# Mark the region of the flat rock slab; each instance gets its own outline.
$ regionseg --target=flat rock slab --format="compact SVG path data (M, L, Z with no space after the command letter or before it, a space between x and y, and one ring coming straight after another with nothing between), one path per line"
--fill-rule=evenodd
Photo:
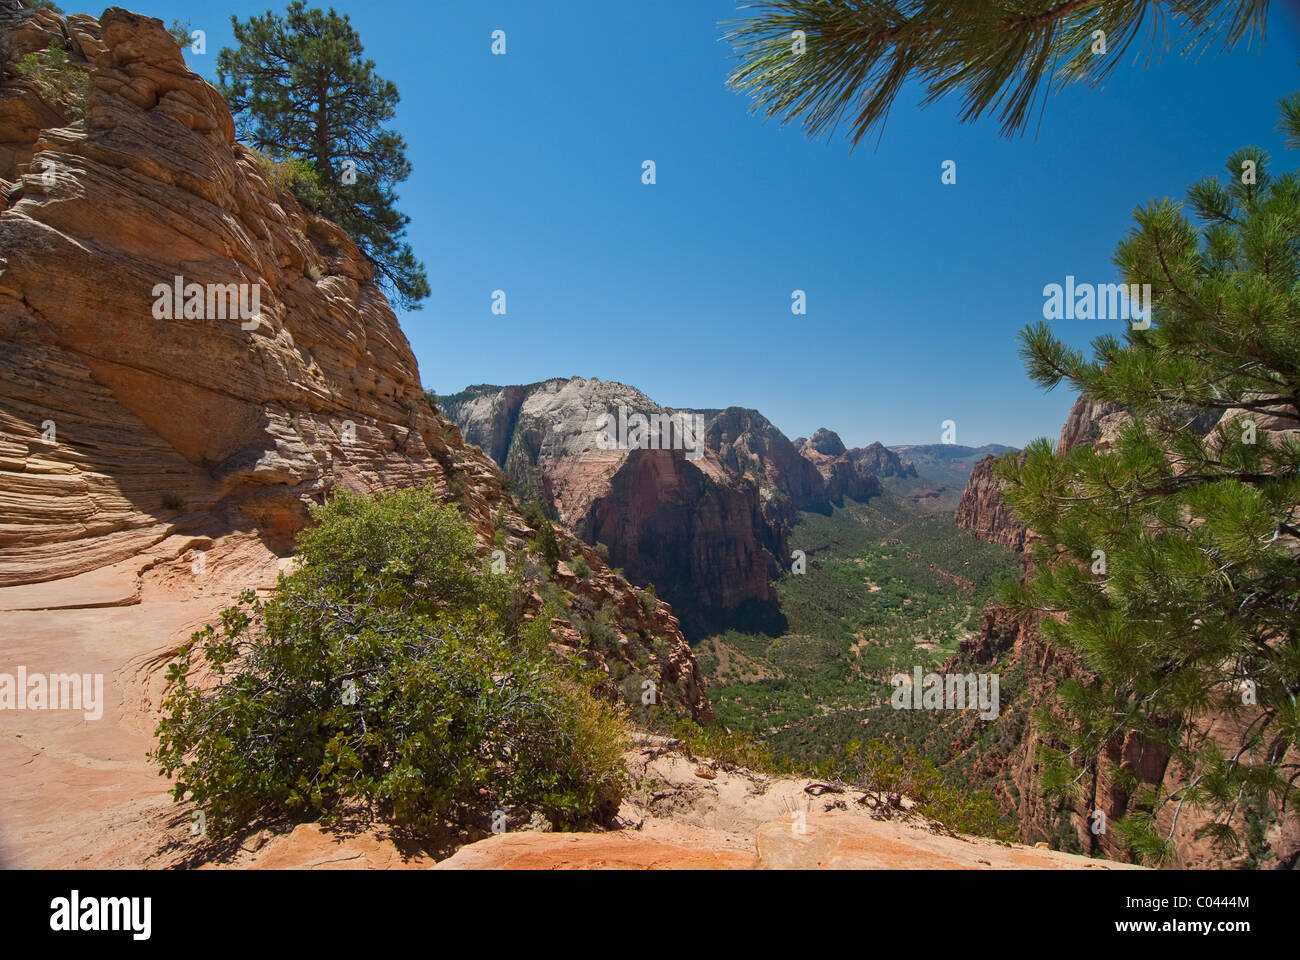
M131 560L68 578L0 588L0 611L19 611L122 606L136 604L139 599L139 561Z
M753 844L744 838L697 829L678 824L662 824L642 831L625 830L605 833L556 833L528 832L500 835L464 847L451 857L436 864L435 869L583 870L752 869L756 866Z
M674 824L656 824L642 831L626 830L604 833L529 833L507 834L469 844L433 869L621 869L644 870L677 869L764 869L787 870L855 869L1144 869L1021 845L940 833L908 824L849 814L811 814L798 821L788 817L762 824L754 838Z
M773 869L1144 869L1133 865L1100 860L1017 844L1005 844L989 839L942 833L901 822L830 814L810 814L800 824L791 820L773 821L760 826L757 833L758 869Z

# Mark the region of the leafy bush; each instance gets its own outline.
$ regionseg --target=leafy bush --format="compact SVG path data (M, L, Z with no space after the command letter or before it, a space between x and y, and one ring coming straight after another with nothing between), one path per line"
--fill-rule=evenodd
M277 158L248 147L250 153L256 158L268 183L277 194L290 193L308 210L315 210L320 205L320 186L318 174L311 164L295 157Z
M658 601L656 589L653 583L648 583L644 589L638 594L638 599L644 614L648 616L653 614L658 606Z
M37 83L43 98L61 107L74 117L84 117L90 90L90 78L86 69L69 64L67 51L62 46L53 46L45 50L26 54L15 65L18 75Z
M456 507L440 503L431 486L367 498L346 494L313 511L315 523L299 537L297 571L281 579L268 601L247 592L213 624L194 634L172 665L153 760L176 782L171 795L179 802L190 797L206 814L210 832L219 837L264 818L318 818L326 824L380 819L414 831L486 814L483 805L533 808L561 827L604 818L615 809L623 783L624 720L621 711L592 697L579 676L558 666L548 650L549 620L539 617L521 627L512 613L519 584L478 557L474 532Z
M946 782L941 772L928 760L909 750L900 753L880 740L872 740L864 744L852 740L846 748L848 777L869 791L890 796L896 800L907 797L916 803L916 811L954 831L1012 841L1018 837L1015 825L1002 819L989 792L971 790L968 786L953 786Z

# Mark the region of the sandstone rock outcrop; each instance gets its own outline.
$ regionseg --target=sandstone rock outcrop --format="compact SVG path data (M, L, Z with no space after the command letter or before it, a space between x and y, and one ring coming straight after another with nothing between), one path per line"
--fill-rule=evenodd
M113 7L98 24L84 17L75 30L47 13L37 19L49 41L64 43L90 78L83 119L45 101L61 120L34 131L21 127L31 143L6 143L16 161L0 171L0 329L8 348L1 360L0 585L58 578L130 557L181 528L251 525L282 542L302 524L305 502L318 501L335 485L370 490L447 478L457 439L424 402L414 357L365 260L343 232L273 190L257 157L235 142L231 113L215 90L186 68L178 47L160 23ZM156 317L157 286L171 287L178 276L188 285L245 285L251 318ZM6 79L0 117L27 116L24 104L41 89L31 79ZM487 465L479 465L482 498L497 493Z
M1095 401L1082 394L1075 401L1061 430L1058 442L1058 450L1067 451L1082 444L1093 444L1104 450L1112 444L1120 429L1131 419L1117 404Z
M866 471L879 478L914 478L918 476L915 466L911 463L902 459L898 454L878 442L874 442L865 448L855 448L847 452L852 461Z
M995 457L989 456L975 464L954 516L957 525L969 530L982 539L996 543L1018 552L1024 549L1027 531L1013 516L1001 496L1002 485L993 472Z
M771 625L776 615L776 597L770 581L777 573L778 557L785 555L784 532L768 520L757 479L727 468L718 450L706 448L702 437L669 437L635 448L602 440L602 428L616 431L621 409L627 417L694 416L694 412L660 407L635 388L613 382L573 378L517 387L475 387L440 400L441 407L457 422L466 441L494 451L521 497L540 496L559 520L588 542L607 545L611 565L625 570L633 583L654 584L658 594L669 600L689 633L728 623Z
M838 434L821 427L811 438L794 442L801 455L815 466L823 479L822 502L840 502L845 496L864 501L882 493L880 479L886 477L915 477L916 473L911 464L905 463L895 454L877 442L865 448L847 449Z
M774 529L787 533L797 518L798 510L826 502L828 498L824 480L814 464L802 456L791 441L757 410L731 407L720 411L700 411L706 418L705 440L707 448L717 453L722 463L735 474L751 478L759 488L765 518Z
M886 818L863 793L795 777L773 777L702 761L712 775L704 780L698 774L699 759L673 750L651 749L629 759L629 767L639 784L620 809L621 829L603 833L556 834L532 831L509 833L468 844L434 869L800 869L1134 869L1126 865L934 830L925 818L904 811L899 818Z
M89 571L138 565L178 537L217 546L227 537L255 537L274 556L287 554L312 505L340 488L368 493L428 482L465 511L487 551L498 538L508 551L528 551L534 532L509 493L502 472L427 403L413 353L367 261L347 235L276 188L266 160L237 142L230 110L217 91L186 67L180 48L160 21L111 7L98 19L27 10L0 12L12 52L66 49L68 76L26 75L7 64L0 85L0 364L0 589L11 588L11 606L99 606L107 602L85 578ZM585 545L560 530L562 550L586 559L590 573L561 584L571 598L620 613L616 658L655 671L664 704L702 719L710 710L693 657L668 606L641 595ZM141 593L113 588L113 605L139 605ZM169 312L179 277L184 309ZM175 585L188 600L197 583Z

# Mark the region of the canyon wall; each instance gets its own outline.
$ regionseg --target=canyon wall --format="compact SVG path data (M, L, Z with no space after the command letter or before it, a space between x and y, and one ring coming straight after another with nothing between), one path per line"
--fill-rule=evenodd
M621 384L576 378L516 387L476 387L439 401L442 408L459 426L466 441L489 450L512 478L521 497L538 496L558 520L589 542L607 546L610 565L623 569L634 583L654 584L658 594L669 600L690 634L733 623L780 629L773 579L786 548L784 530L771 522L771 501L755 476L726 466L740 455L735 449L708 449L699 437L686 437L677 449L631 449L602 441L603 415L611 416L610 428L616 431L620 408L643 417L695 413L660 407L635 388Z
M883 493L877 472L915 477L915 471L882 445L850 450L828 429L794 444L759 411L739 407L677 410L658 405L633 386L574 377L521 386L475 386L438 401L469 443L480 445L512 477L520 497L538 496L557 518L589 542L606 545L611 565L625 569L633 583L652 584L671 603L691 637L728 627L779 632L785 627L771 582L790 564L788 537L802 509L827 509L847 497L861 501ZM697 450L631 449L601 441L602 426L618 420L620 408L631 415L698 417L704 429Z
M1001 497L1002 483L995 477L993 468L996 457L989 455L974 466L954 516L957 525L970 531L982 539L999 544L1017 552L1024 550L1027 531L1013 516Z
M0 12L13 57L60 45L71 65L64 77L28 77L8 60L0 87L0 361L0 587L60 580L136 557L174 534L256 535L274 552L287 554L309 511L337 488L371 493L426 482L460 506L480 534L485 554L499 534L509 551L527 550L533 535L497 466L428 405L412 351L365 257L346 234L278 189L270 162L237 142L231 112L217 91L186 67L180 48L160 21L111 7L100 19L24 10ZM668 605L649 599L607 568L595 552L561 530L564 551L585 556L592 573L563 583L570 596L620 611L619 658L655 665L666 701L700 719L710 714L695 662ZM577 646L583 641L564 623L559 628ZM242 295L244 316L226 309ZM80 77L89 78L85 97L75 94Z

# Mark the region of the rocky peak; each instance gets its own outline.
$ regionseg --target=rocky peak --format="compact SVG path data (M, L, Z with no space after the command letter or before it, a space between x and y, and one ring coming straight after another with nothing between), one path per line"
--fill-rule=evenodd
M441 399L443 409L456 420L468 442L490 445L522 497L539 496L558 518L590 543L604 543L612 565L624 569L635 584L654 584L659 594L669 600L689 631L700 631L725 623L772 624L777 600L770 582L785 551L784 531L771 523L763 490L765 472L753 452L772 440L758 421L731 410L719 414L727 425L728 443L718 442L703 412L662 407L633 387L618 382L577 378L548 380L520 387L475 388ZM707 424L700 437L685 438L696 449L651 449L674 442L631 448L620 441L632 439L630 422L635 415L651 420L673 416L699 418ZM629 422L629 434L620 439L620 417Z
M815 431L813 435L804 442L803 446L820 454L833 458L843 455L847 449L838 434L824 427Z
M857 448L847 451L847 455L859 470L864 470L879 478L895 477L900 478L917 477L917 471L911 462L902 460L899 455L878 442L874 442L865 448Z

